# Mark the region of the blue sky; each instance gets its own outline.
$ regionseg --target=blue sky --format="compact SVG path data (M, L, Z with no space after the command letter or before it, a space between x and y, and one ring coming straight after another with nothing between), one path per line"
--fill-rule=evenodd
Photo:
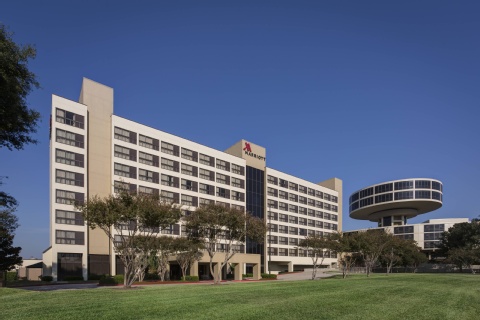
M428 177L440 179L444 184L444 204L442 208L411 220L417 222L435 218L458 217L474 218L480 214L479 190L480 180L479 120L480 82L480 1L297 1L139 1L135 2L101 1L8 1L2 4L0 21L11 28L16 42L36 44L37 58L29 64L42 86L28 97L29 105L43 114L36 138L40 142L21 151L0 150L0 175L9 176L2 188L19 200L18 215L21 225L16 234L15 243L23 247L23 257L38 256L49 246L48 121L51 108L51 93L77 101L83 76L115 88L115 114L206 145L223 151L242 138L267 147L267 166L315 182L338 176L344 183L344 230L375 226L373 222L352 220L348 216L348 196L357 189L379 182L412 177Z

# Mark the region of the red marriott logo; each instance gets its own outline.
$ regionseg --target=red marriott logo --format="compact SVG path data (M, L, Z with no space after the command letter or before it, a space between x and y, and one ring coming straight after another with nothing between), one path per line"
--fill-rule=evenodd
M259 160L266 161L266 158L264 156L258 155L252 152L252 150L249 142L245 142L245 145L243 149L244 153L249 156L255 158Z

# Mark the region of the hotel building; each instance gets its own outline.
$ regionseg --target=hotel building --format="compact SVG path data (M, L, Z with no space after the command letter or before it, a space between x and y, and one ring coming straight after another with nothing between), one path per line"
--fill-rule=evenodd
M133 191L158 194L164 199L181 204L183 210L191 211L200 205L215 202L245 210L265 220L269 228L264 244L245 243L230 261L241 267L235 271L235 278L249 268L257 275L261 272L291 271L311 267L312 261L305 250L298 248L299 241L308 235L320 235L341 230L342 196L342 181L336 178L315 184L273 169L266 167L266 149L249 141L241 140L225 151L220 151L132 121L113 114L113 89L88 79L83 79L79 103L54 95L52 97L52 107L50 153L50 247L43 252L44 275L52 275L55 280L62 280L69 276L82 276L86 280L89 274L117 274L123 272L123 266L114 251L113 245L102 230L88 228L80 213L74 209L73 203L96 195L102 197L113 194L118 186L127 186ZM190 275L207 275L207 260L206 256L190 269ZM176 237L183 236L182 222L160 232ZM324 266L335 266L337 261L336 255L325 251Z

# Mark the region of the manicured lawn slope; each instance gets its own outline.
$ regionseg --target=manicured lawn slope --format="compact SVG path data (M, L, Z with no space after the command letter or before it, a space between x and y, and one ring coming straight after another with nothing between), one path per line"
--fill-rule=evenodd
M218 286L200 285L157 286L131 290L123 290L107 288L88 290L67 290L47 292L34 292L17 289L0 288L0 319L205 319L404 319L480 319L480 276L466 275L451 275L397 274L393 275L354 276L348 279L329 279L317 281L236 283Z

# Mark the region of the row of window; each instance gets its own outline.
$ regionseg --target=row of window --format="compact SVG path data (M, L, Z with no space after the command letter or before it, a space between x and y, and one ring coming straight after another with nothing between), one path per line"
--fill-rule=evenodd
M81 245L85 245L85 241L84 232L73 231L61 230L56 230L55 235L56 236L55 243L58 244Z
M56 109L56 121L60 123L61 123L75 127L82 129L84 129L84 116L76 114L72 112L57 108Z
M267 175L267 182L270 184L277 185L287 189L305 194L336 203L338 203L338 197L310 188L285 180L275 177L271 175ZM277 191L273 188L268 188L271 189L272 196L276 196Z
M162 169L175 172L181 172L182 174L200 178L209 181L215 181L218 183L244 189L245 187L245 181L241 179L232 176L228 176L223 174L193 166L164 158L161 158L161 165ZM120 176L135 179L137 179L137 168L135 167L119 163L114 163L114 174ZM139 168L139 180L147 181L159 184L159 173ZM162 174L162 185L163 183L163 176L174 178L171 176Z
M276 197L294 202L296 202L314 207L321 208L325 208L329 210L332 210L331 208L338 208L333 210L334 212L335 211L339 208L335 205L330 205L329 203L325 203L321 201L297 195L298 194L289 193L279 190L268 187L267 192L268 195L271 196Z
M304 236L310 235L315 233L315 230L309 230L309 229L290 226L268 223L268 225L269 231L279 233ZM323 229L332 230L338 230L338 228L337 224L324 222L323 225Z
M280 213L269 211L268 214L269 219L272 220L285 222L290 221L290 223L303 224L304 220L308 220L305 218L294 215L288 215ZM311 217L314 217L322 219L334 221L338 221L338 217L336 214L332 214L325 212L313 210L309 209L308 211L302 211L301 214L307 215Z
M306 214L307 208L295 205L277 201L276 200L268 199L267 201L267 205L269 209L277 209L294 213L297 213ZM328 210L335 212L338 212L338 206L334 205L331 205L327 203L324 203L320 201L315 201L315 203L308 203L310 206L323 209ZM310 210L312 209L307 209Z
M139 145L153 150L160 151L167 154L175 156L179 156L190 161L196 162L230 172L244 176L245 172L245 168L242 166L203 154L197 152L186 148L181 148L176 145L150 137L139 134ZM114 127L114 138L123 141L134 144L137 144L137 133L117 127ZM136 152L136 150L128 148L124 148L129 150L126 150L125 154L130 154L132 150Z
M288 248L279 248L271 247L269 248L268 249L268 254L272 256L281 256L302 257L311 257L314 255L313 254L312 250L308 250L295 248L286 249ZM337 258L337 253L328 251L324 251L322 255L323 257L328 258Z
M350 205L350 212L370 205L393 201L396 200L421 199L431 199L441 201L443 197L441 193L435 191L417 190L415 191L403 191L383 194L362 199L359 201L355 202Z
M372 196L374 194L379 194L392 191L401 190L413 189L415 184L415 189L431 189L435 190L442 191L442 184L438 182L434 181L426 180L408 180L406 181L401 181L393 183L388 183L367 188L355 193L350 196L349 202L350 204L360 199Z

